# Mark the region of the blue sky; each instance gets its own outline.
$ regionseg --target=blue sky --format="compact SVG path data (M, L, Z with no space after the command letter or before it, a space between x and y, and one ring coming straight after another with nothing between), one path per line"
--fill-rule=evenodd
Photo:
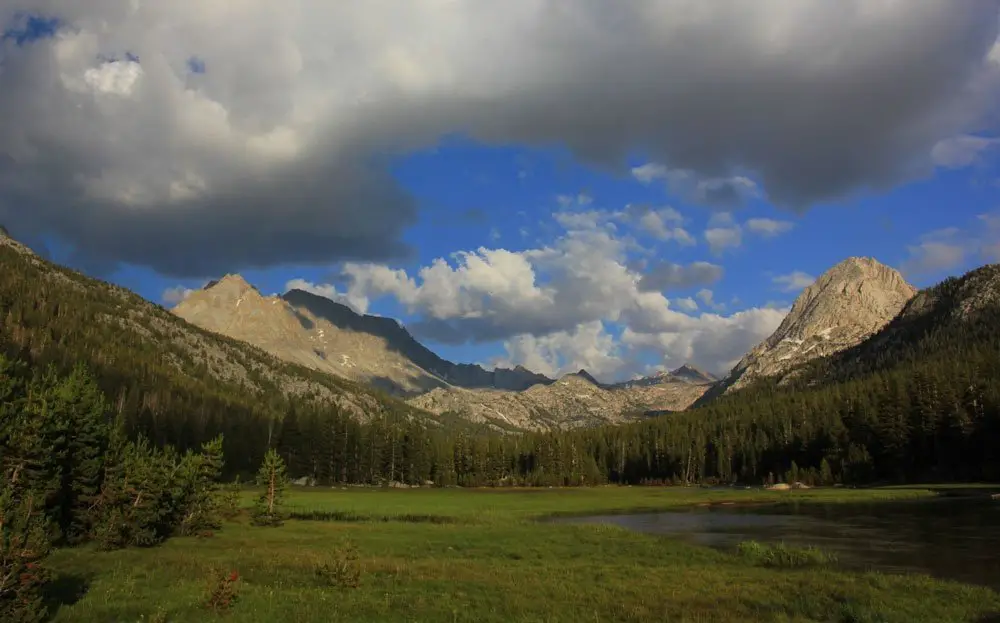
M283 292L291 283L371 313L401 318L415 335L448 359L492 365L523 365L553 375L584 367L605 380L624 378L690 362L721 373L774 329L802 287L846 256L870 256L899 269L918 287L1000 257L1000 109L1000 8L994 0L977 0L961 13L947 0L872 5L861 0L741 0L709 5L694 16L682 0L637 0L628 6L524 0L394 4L246 1L238 17L251 28L232 29L232 9L222 0L180 0L166 5L40 3L32 14L0 7L0 222L28 243L47 246L53 258L168 305L221 273L239 272L266 293Z

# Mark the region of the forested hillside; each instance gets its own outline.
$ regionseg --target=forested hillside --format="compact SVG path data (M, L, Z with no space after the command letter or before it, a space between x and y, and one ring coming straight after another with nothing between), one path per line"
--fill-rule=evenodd
M225 434L229 469L254 470L276 433L276 424L289 409L290 399L310 406L319 413L343 413L360 420L378 418L404 422L415 418L434 427L443 420L364 386L287 363L249 345L203 331L129 291L46 262L9 237L0 234L0 349L8 356L27 362L37 372L51 366L64 373L84 363L94 374L115 415L121 417L130 432L147 434L154 443L176 445L181 451L197 447L221 433Z

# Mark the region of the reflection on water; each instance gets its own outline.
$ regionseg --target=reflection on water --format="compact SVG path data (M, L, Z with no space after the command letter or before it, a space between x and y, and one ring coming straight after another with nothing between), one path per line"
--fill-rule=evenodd
M858 568L872 568L887 572L923 572L934 576L990 586L1000 591L1000 501L943 498L934 500L853 505L820 505L810 504L761 507L714 507L662 513L596 516L557 520L571 522L615 524L642 532L669 535L700 544L723 549L734 548L740 541L752 539L770 543L781 542L798 546L812 545L837 553L843 565Z

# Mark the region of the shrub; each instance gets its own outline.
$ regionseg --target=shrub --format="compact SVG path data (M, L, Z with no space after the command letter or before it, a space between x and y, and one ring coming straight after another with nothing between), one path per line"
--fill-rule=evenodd
M242 484L238 475L235 480L225 488L221 494L220 512L223 518L231 520L238 516L241 510L242 490Z
M314 573L318 581L324 585L342 588L356 588L360 586L361 570L358 552L353 545L349 544L337 550L325 561L319 563L315 568Z
M219 613L227 611L232 607L238 597L239 574L236 570L228 571L217 569L212 571L209 585L209 594L205 604L207 608Z

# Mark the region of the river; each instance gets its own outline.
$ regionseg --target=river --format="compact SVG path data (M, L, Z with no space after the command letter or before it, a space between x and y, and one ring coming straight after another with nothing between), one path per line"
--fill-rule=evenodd
M841 565L859 569L874 569L886 572L919 572L942 578L984 585L1000 590L1000 501L978 498L942 498L928 500L863 504L796 504L744 507L725 506L656 513L559 518L560 522L614 524L646 533L665 535L720 549L734 549L739 542L751 539L769 543L783 542L794 546L815 546L838 554Z

